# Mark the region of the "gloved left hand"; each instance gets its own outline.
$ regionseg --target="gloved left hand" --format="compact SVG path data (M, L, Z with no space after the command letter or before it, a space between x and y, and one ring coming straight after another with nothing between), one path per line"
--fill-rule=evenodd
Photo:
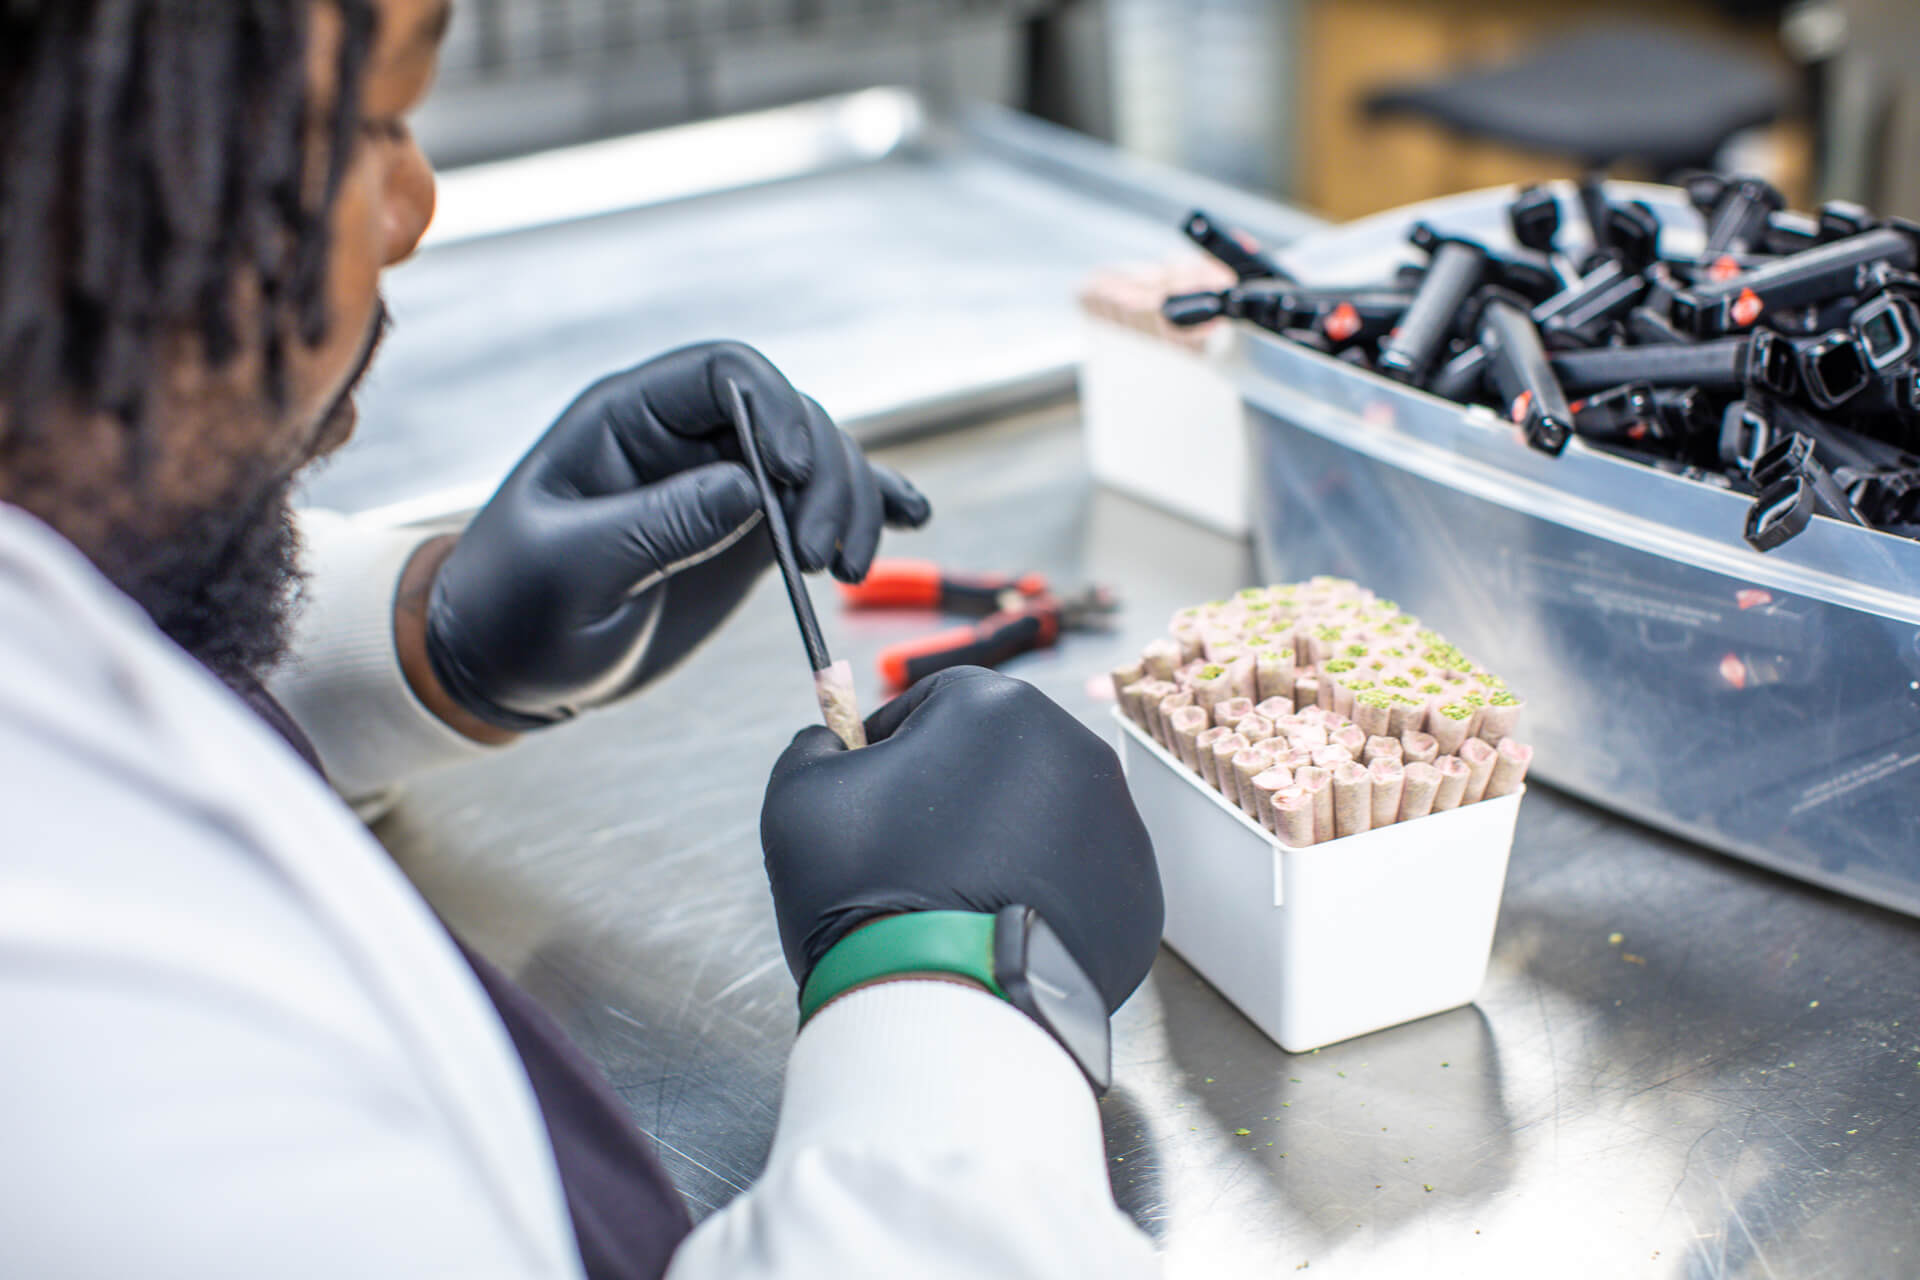
M866 577L885 525L916 527L930 518L930 505L902 476L873 462L759 353L738 343L711 343L681 349L604 380L584 393L531 450L469 526L435 577L426 615L426 650L437 679L454 700L484 722L516 731L550 724L623 697L674 665L719 626L774 561L757 490L737 448L728 384L738 383L752 411L765 464L783 498L801 568L854 582Z

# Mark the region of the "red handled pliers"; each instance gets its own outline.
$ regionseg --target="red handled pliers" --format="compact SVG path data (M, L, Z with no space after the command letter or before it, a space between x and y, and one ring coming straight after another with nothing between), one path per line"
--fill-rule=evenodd
M1065 596L1055 595L1045 577L1038 574L967 574L948 572L932 561L885 559L875 562L865 582L840 586L844 604L853 609L930 609L982 620L886 648L879 657L880 674L890 688L900 690L939 670L958 665L995 666L1010 658L1055 644L1063 631L1101 628L1119 604L1112 592L1098 586Z

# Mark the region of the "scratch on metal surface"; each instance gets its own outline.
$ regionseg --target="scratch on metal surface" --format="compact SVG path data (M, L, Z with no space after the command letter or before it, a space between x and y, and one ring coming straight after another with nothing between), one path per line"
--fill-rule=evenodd
M784 958L776 956L764 962L730 983L712 996L711 1000L715 1002L723 1000L784 963Z
M747 1190L747 1186L720 1172L664 1139L656 1133L652 1137L655 1143L736 1190L743 1193Z
M616 1019L643 1031L649 1029L646 1025L634 1017L611 1005L602 1005L605 1012Z

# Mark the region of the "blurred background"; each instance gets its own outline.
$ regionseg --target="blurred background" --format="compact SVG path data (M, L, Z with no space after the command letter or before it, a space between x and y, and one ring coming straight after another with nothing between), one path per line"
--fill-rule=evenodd
M1335 220L1494 183L1574 174L1599 162L1624 175L1655 177L1676 164L1715 164L1767 176L1800 205L1845 197L1893 214L1920 215L1920 101L1909 70L1920 61L1920 4L1897 0L1575 0L1549 6L1523 0L463 0L440 93L422 126L438 162L450 166L881 85L909 86L934 104L982 100L1022 110L1155 160L1278 197Z

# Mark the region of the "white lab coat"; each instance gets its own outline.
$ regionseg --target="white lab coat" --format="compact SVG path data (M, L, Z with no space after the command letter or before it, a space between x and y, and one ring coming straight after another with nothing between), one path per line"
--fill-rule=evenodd
M415 891L350 812L267 726L169 643L58 536L17 510L0 505L0 1278L577 1277L581 1269L550 1147L531 1089L487 997ZM855 993L810 1023L790 1058L780 1125L763 1180L699 1229L675 1259L673 1278L1136 1276L1158 1274L1152 1249L1109 1197L1096 1107L1068 1056L1015 1010L982 993L944 984L907 982ZM412 540L335 521L311 526L315 572L303 664L275 689L355 791L474 751L411 700L391 652L391 587Z

